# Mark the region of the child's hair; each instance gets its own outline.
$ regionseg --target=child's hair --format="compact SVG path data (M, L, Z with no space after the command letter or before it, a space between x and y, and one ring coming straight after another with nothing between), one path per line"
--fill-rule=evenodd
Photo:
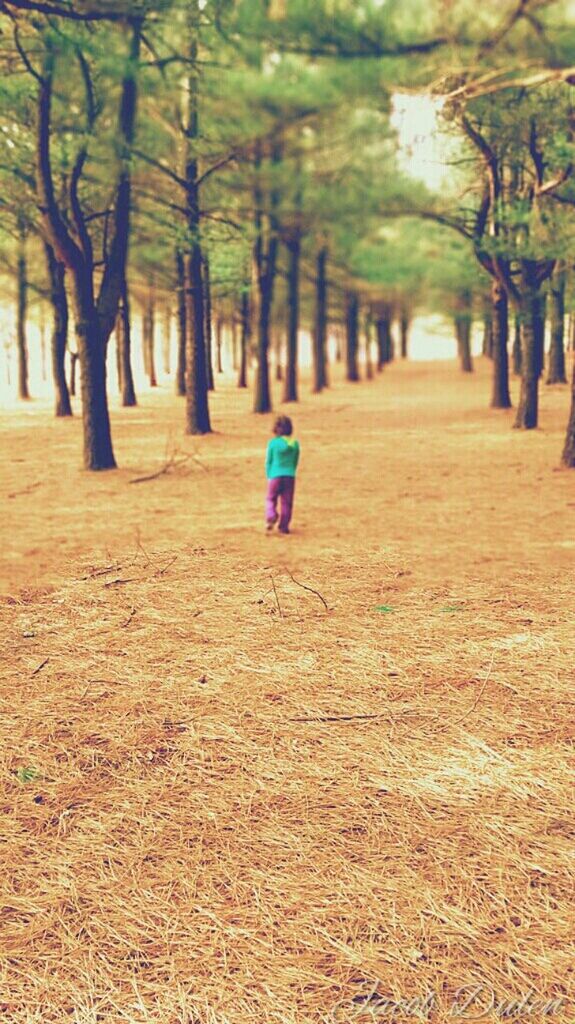
M274 425L273 432L278 436L290 436L293 432L293 425L291 419L287 416L278 416Z

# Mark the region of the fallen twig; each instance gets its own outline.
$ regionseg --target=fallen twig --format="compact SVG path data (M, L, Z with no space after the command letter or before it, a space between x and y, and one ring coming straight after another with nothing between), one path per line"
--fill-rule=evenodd
M24 488L20 490L12 492L8 494L8 498L11 499L15 498L15 497L27 494L41 485L41 480L32 484L28 485Z
M32 672L31 675L34 676L40 672L50 660L47 656Z
M308 585L303 584L298 581L294 578L293 574L287 570L289 575L291 579L295 584L303 589L308 591L316 595L323 604L326 610L326 611L330 611L326 601L322 595L316 590Z
M273 588L273 592L275 595L275 602L277 605L277 609L281 617L283 617L283 613L281 607L275 586L275 581L270 574L271 585Z
M368 714L364 715L334 716L299 717L289 718L287 721L297 723L312 723L316 722L321 723L337 722L341 721L370 720L385 718L385 714Z
M125 628L130 624L134 617L137 611L136 607L132 607L130 611L129 615L125 621L120 624L121 628Z
M117 563L100 568L96 569L87 575L81 578L82 582L87 580L108 574L109 572L116 571L122 566Z

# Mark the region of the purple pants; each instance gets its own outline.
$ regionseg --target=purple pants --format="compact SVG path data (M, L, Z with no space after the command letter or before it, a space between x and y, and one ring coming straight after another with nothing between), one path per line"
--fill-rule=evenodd
M278 520L277 504L279 498L280 502L279 530L288 531L292 514L295 486L295 478L290 476L280 476L269 480L266 498L266 520L268 524L274 523Z

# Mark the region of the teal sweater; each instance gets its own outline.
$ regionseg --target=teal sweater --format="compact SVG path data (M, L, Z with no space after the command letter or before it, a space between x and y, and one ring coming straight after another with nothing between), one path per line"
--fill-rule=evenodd
M268 444L266 456L266 475L268 480L283 476L295 477L300 454L299 441L283 436L279 436L272 439Z

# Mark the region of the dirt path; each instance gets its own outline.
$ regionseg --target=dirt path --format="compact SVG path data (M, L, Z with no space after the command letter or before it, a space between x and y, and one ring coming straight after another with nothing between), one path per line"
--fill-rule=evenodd
M527 435L510 430L511 416L486 411L487 369L463 381L452 365L393 366L379 381L356 388L341 383L293 410L303 451L293 535L269 538L262 532L262 461L270 421L249 416L249 397L223 385L214 398L215 436L196 440L181 437L181 407L168 393L147 395L141 409L114 414L119 472L96 477L77 470L80 424L53 423L39 407L3 419L1 429L11 455L3 461L5 503L0 764L4 784L2 906L5 959L1 1018L12 1024L79 1022L83 1024L296 1024L374 1019L361 1011L374 989L396 1000L433 997L432 1021L446 1021L459 987L483 983L483 1000L521 998L532 988L548 999L571 995L572 747L575 474L556 472L567 411L567 389L543 389L542 431ZM128 481L161 467L168 440L194 457L188 471L137 485ZM572 1003L554 1019L571 1019Z

